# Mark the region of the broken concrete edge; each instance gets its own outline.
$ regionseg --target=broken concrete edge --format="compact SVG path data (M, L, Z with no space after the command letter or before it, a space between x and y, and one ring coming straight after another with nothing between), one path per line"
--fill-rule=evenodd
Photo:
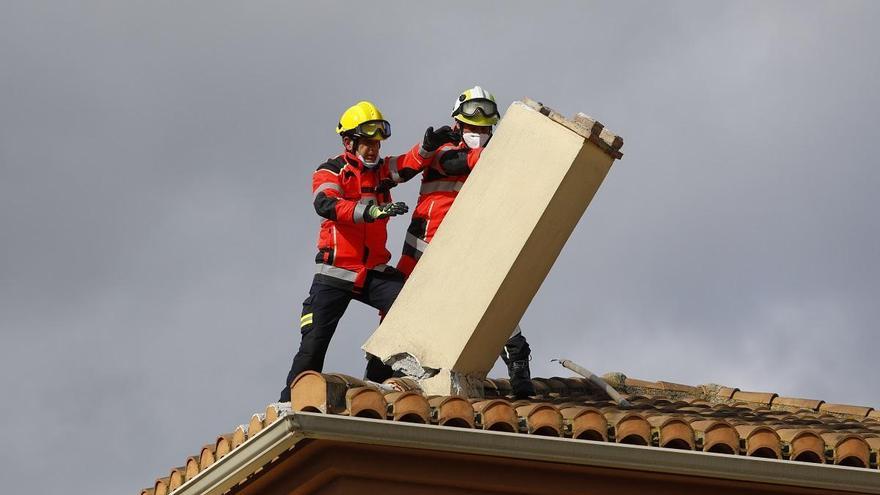
M596 145L604 152L615 159L620 159L624 156L620 150L623 145L623 138L606 129L603 124L589 116L579 112L571 119L567 119L555 110L525 96L521 103L569 129Z
M460 395L465 397L482 398L484 394L484 383L487 373L479 374L465 374L451 370L423 367L415 356L409 353L403 352L394 355L384 361L388 365L395 371L403 374L411 379L415 379L422 390L429 395Z

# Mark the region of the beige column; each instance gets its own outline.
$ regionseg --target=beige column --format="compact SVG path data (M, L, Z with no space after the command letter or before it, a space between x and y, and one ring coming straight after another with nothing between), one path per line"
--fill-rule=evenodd
M602 182L615 158L621 157L622 139L605 130L601 124L580 113L570 121L529 99L511 104L480 160L386 318L362 348L418 380L427 394L460 394L478 397L482 392L482 381L540 286L574 228ZM551 325L534 331L550 331Z

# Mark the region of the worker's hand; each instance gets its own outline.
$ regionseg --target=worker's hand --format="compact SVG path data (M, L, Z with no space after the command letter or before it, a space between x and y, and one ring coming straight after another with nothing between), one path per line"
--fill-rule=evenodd
M378 219L400 215L408 212L408 206L403 202L398 202L394 203L390 203L382 206L370 205L366 210L364 214L364 218L366 222L372 222Z
M433 127L428 127L423 140L422 147L425 151L432 152L436 150L445 143L456 142L460 140L460 136L448 126L443 126L435 131Z

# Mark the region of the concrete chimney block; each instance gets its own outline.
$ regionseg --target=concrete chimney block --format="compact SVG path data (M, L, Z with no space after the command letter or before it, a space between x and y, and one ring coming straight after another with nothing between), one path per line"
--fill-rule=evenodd
M621 158L622 140L583 113L569 120L540 103L528 99L511 104L481 158L384 321L363 346L364 350L416 379L426 394L481 397L484 379L609 170L615 158ZM553 330L549 325L540 331Z

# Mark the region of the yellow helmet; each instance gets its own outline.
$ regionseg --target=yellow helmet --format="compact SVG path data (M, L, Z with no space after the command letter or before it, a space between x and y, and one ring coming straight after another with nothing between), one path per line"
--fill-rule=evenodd
M458 121L478 126L490 126L495 125L498 121L500 116L498 112L494 96L479 86L475 86L462 92L456 100L453 109L452 116Z
M368 101L361 101L346 110L340 118L336 130L337 134L380 140L388 139L391 135L391 128L390 123L383 118L382 114L374 104Z

